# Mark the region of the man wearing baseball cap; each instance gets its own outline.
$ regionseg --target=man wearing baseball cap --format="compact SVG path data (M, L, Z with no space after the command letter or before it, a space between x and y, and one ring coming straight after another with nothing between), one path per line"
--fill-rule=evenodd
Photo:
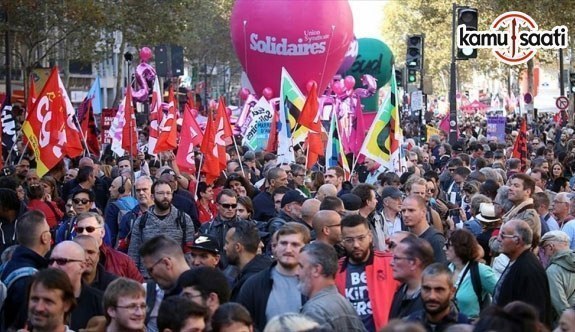
M268 230L270 234L272 234L287 222L296 222L304 224L306 223L301 220L301 209L303 202L307 199L300 191L296 190L290 190L286 192L281 201L281 210L277 216L269 220Z
M220 246L217 240L214 236L206 234L201 234L195 238L193 242L190 246L191 254L189 265L193 268L202 266L217 267L220 260Z

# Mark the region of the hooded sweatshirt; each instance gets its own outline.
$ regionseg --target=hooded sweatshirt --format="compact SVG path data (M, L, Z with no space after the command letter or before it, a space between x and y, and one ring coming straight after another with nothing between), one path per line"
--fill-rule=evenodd
M564 310L575 305L575 252L569 250L558 251L551 259L546 271L549 281L552 306L558 318Z

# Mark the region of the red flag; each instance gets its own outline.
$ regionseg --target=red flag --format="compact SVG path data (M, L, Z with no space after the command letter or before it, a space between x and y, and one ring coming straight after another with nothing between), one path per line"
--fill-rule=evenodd
M63 82L58 74L58 82L60 94L65 110L64 114L65 118L65 138L64 151L66 155L72 158L78 157L83 154L84 150L84 146L82 144L82 137L79 129L77 124L76 113L74 108L68 95L66 91Z
M122 130L122 148L127 152L135 157L136 157L138 152L137 145L138 138L136 130L136 124L135 115L132 103L132 90L129 84L126 94L124 109L125 114L124 115L125 124Z
M183 121L181 129L181 135L176 158L177 166L182 170L186 170L191 172L195 172L194 147L202 145L203 137L202 131L196 121L188 104L186 104L184 110Z
M514 144L513 150L512 157L520 159L521 163L521 172L525 172L527 167L527 158L528 154L527 143L527 119L522 117L520 126L519 133Z
M30 143L35 155L37 163L37 172L40 177L44 175L60 161L64 156L64 147L66 143L66 109L61 90L58 81L58 68L54 66L48 79L33 108L29 113L27 118L24 123L22 129Z
M220 164L218 158L218 150L219 150L216 146L216 136L215 138L216 131L215 124L212 111L208 111L208 120L206 124L206 128L200 148L203 155L202 166L201 170L205 173L206 179L206 183L210 184L214 182L219 176L221 171Z
M308 147L306 165L309 170L317 163L319 156L325 155L325 150L323 142L321 138L321 132L313 132L309 131L307 138L307 149Z
M177 131L176 116L177 102L175 98L173 88L170 88L169 93L169 104L168 112L167 116L164 116L159 126L159 131L158 140L154 149L154 153L158 153L167 151L171 151L177 147Z
M94 117L91 99L86 99L79 108L84 108L83 116L80 123L82 133L86 141L88 149L90 153L96 155L100 155L100 145L98 139L98 135ZM80 110L78 113L80 114Z
M220 97L216 114L215 123L217 127L216 134L215 143L218 148L218 158L223 170L225 168L227 163L226 152L226 147L234 142L232 141L233 133L227 114L225 102L223 97Z
M266 152L271 153L277 151L277 131L278 113L274 107L273 112L273 118L271 124L270 135L268 141L268 143L265 149Z
M319 121L318 116L319 105L317 93L317 84L314 83L311 89L307 98L300 114L297 120L298 123L303 126L313 130Z

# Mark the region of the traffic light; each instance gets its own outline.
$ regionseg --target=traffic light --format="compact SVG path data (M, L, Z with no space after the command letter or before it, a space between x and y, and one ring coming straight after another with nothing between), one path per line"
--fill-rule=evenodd
M395 75L396 83L397 87L403 87L403 70L401 69L395 69Z
M575 93L575 73L570 73L569 76L570 86L571 92Z
M416 70L414 69L408 69L408 83L415 83L417 78L416 74Z
M473 8L463 7L459 7L457 13L457 26L465 25L467 31L477 31L478 25L478 13L477 9ZM457 60L467 60L473 58L477 58L477 49L469 48L458 48L457 53Z
M407 41L406 65L408 69L421 70L423 61L423 35L414 35L412 36L408 36Z

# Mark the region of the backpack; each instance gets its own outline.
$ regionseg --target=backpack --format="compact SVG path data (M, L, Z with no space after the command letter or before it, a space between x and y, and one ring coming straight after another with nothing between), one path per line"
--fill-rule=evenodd
M132 229L136 219L138 218L138 215L132 210L122 217L122 219L127 216L129 217L126 221L128 227L128 231L125 237L120 237L121 232L124 225L123 221L120 222L116 246L116 249L125 253L127 253L131 239Z
M181 242L182 249L184 249L186 244L186 234L187 226L185 220L184 212L180 210L178 210L177 223L182 230L182 244ZM148 211L146 211L141 217L140 221L139 226L141 241L143 244L143 231L146 225L148 217ZM183 251L186 252L186 250Z
M4 281L0 281L0 307L3 307L3 304L7 296L8 291L11 286L18 280L22 278L34 275L38 270L32 267L22 267L13 271L6 277Z
M120 227L122 218L127 214L131 212L133 208L129 208L129 207L125 201L119 199L111 203L114 205L119 209L119 212L117 218L117 224L118 228Z
M492 304L491 303L491 296L487 293L483 298L483 292L481 280L479 270L479 262L470 262L470 269L469 267L470 272L471 280L474 291L477 297L480 308L480 311Z

